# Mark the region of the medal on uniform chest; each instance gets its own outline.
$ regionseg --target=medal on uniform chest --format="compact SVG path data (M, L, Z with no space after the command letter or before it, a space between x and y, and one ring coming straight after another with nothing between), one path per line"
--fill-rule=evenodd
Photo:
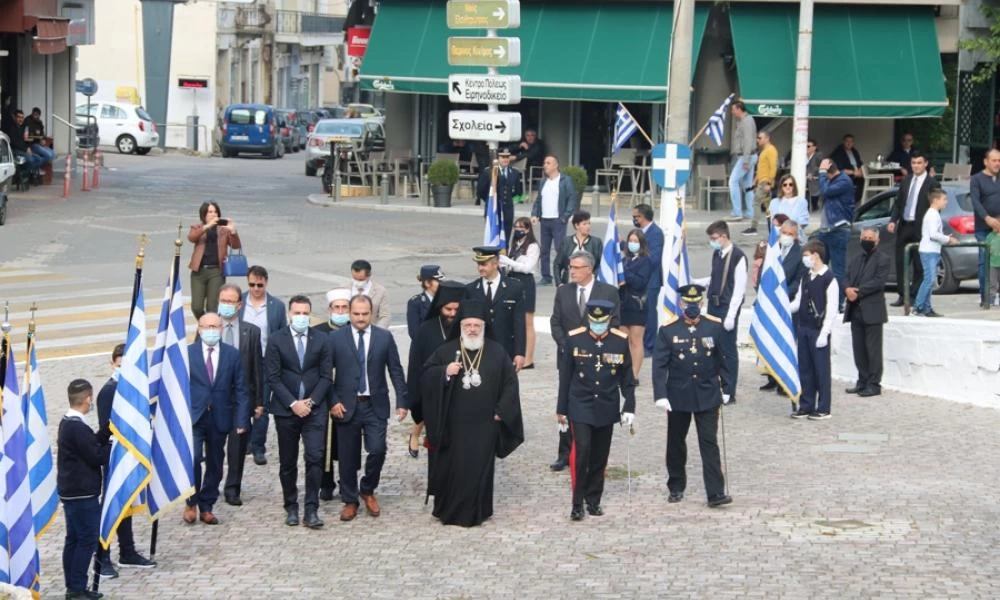
M599 373L603 366L602 361L600 356L599 354L596 358L595 370ZM600 343L599 341L598 344Z
M685 359L685 355L682 351L678 356L678 357L680 360L684 360Z
M483 348L479 349L474 357L470 357L463 344L461 351L461 355L464 373L462 377L462 385L463 389L468 390L474 387L479 387L482 383L482 379L479 370L483 355Z

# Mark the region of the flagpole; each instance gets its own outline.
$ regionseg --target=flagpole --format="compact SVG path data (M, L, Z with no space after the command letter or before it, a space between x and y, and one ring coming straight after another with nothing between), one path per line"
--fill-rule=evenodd
M647 133L642 127L639 123L637 119L632 114L624 104L619 101L619 105L628 113L638 130L645 138L651 147L655 145L653 141Z
M707 129L709 122L706 122L690 141L688 144L689 146L693 145L696 140L702 136Z

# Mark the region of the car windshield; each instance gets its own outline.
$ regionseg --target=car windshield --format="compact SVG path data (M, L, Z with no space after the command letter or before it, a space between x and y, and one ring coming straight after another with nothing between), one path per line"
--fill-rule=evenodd
M137 107L135 110L137 116L141 119L145 121L154 121L150 114L141 107Z
M353 137L361 137L362 133L362 128L360 124L341 123L329 122L320 122L315 129L315 133L326 135L339 135Z
M266 124L267 120L267 112L264 110L258 110L252 111L249 109L233 109L230 113L229 119L230 123L242 125L252 124L261 125Z

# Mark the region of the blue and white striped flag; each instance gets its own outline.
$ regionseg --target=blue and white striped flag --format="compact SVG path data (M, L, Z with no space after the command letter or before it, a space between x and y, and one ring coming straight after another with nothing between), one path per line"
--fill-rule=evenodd
M25 391L22 404L27 436L27 462L28 466L35 535L40 538L54 520L58 509L59 503L52 449L48 433L48 422L42 385L37 360L34 334L29 334L27 371L25 375Z
M630 112L619 101L616 113L616 118L612 153L615 153L626 144L631 137L637 130L638 126Z
M132 507L151 479L151 443L152 433L150 422L148 366L144 308L144 297L141 287L141 282L137 281L138 290L128 330L125 351L115 395L113 400L110 427L113 434L113 443L106 482L101 515L100 540L103 547L108 549L121 520L132 515Z
M30 589L37 593L39 589L39 557L35 534L31 498L31 489L28 472L27 439L16 372L14 351L8 341L7 365L3 395L3 453L10 462L4 474L6 507L3 517L7 535L7 547L9 551L9 580L11 585Z
M734 94L730 94L718 109L713 114L709 119L707 127L707 131L709 136L717 146L721 146L724 134L724 129L726 117L730 105L734 98Z
M760 363L792 400L792 404L797 404L801 392L795 335L792 323L789 297L779 244L779 232L777 227L771 229L768 247L762 267L760 280L750 328L751 342L759 358Z
M690 272L686 242L685 227L685 217L681 199L678 198L675 212L671 227L665 234L665 245L662 257L663 283L661 290L660 302L661 310L658 324L662 325L674 319L682 316L679 288L690 284Z
M152 475L147 494L150 519L156 520L173 504L194 494L193 438L190 403L190 370L185 332L184 311L181 280L179 276L179 257L175 257L171 274L168 278L150 368L150 399L157 398L153 406L152 439Z
M487 207L486 219L483 244L486 246L494 246L504 250L507 246L505 236L498 210L497 185L497 169L493 167L491 177L491 182Z
M622 260L616 217L616 206L613 202L608 217L608 227L605 234L600 267L597 276L598 281L617 287L624 284L624 276Z

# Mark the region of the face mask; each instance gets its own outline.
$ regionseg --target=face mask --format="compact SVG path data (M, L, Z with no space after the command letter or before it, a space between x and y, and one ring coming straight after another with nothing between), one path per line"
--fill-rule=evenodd
M709 243L710 247L714 250L719 250L723 247L722 246L721 242L717 240L710 240Z
M633 218L632 221L634 227L642 229L641 228L642 226L637 218Z
M697 304L687 304L684 308L684 316L691 320L697 319L701 313L700 306Z
M360 290L365 287L366 283L367 284L368 280L366 279L367 280L359 281L355 280L354 285L356 289Z
M814 260L812 256L803 256L802 261L803 265L808 269L812 269L812 268L814 264Z
M330 316L330 322L332 325L340 327L345 325L349 322L350 318L349 313L335 313Z
M638 242L628 242L628 248L629 252L633 254L637 254L640 250L640 243Z
M876 244L874 240L861 240L860 243L862 250L867 253L871 253L875 248Z
M596 335L600 336L605 334L608 330L609 326L609 322L590 322L589 326L591 331Z
M201 338L203 342L209 346L213 346L217 345L220 340L221 336L221 332L217 330L202 330L199 332Z
M218 306L218 314L224 319L228 320L233 318L236 314L237 310L236 305L225 303L220 303Z
M308 329L310 322L310 315L293 315L291 319L291 325L292 329L299 333L304 333Z
M521 239L525 237L527 233L526 231L522 230L514 230L513 233L513 238L516 239Z
M114 381L118 381L119 379L121 370L120 367L114 367L111 377Z
M790 235L781 235L779 241L780 246L783 248L787 248L791 246L794 242L794 237Z

